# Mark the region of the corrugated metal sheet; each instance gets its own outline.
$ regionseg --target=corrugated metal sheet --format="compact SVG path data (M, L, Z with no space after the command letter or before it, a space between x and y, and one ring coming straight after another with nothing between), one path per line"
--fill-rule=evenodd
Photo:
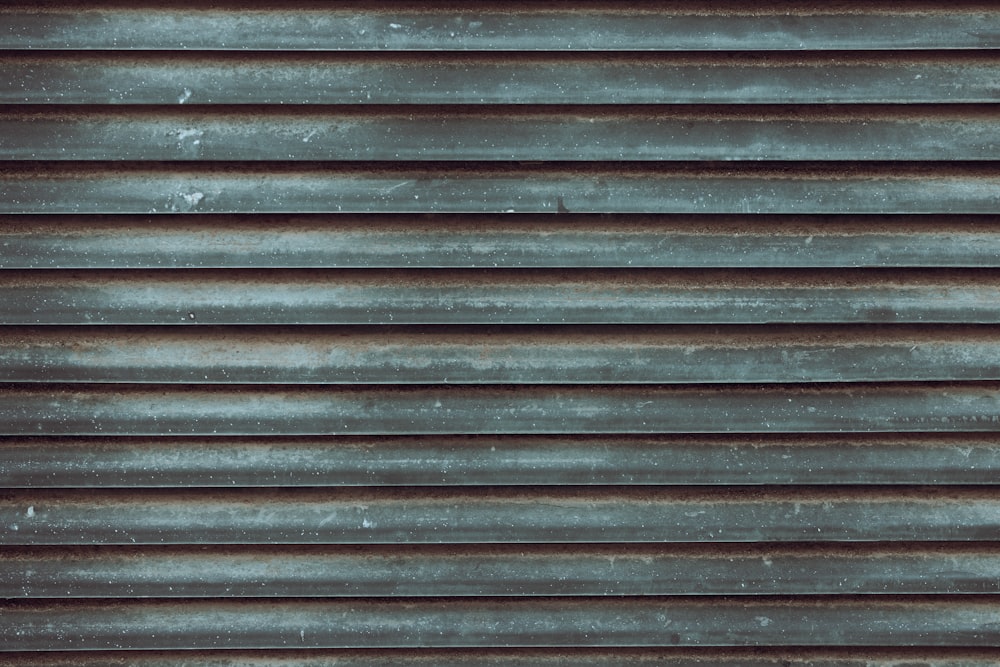
M294 3L107 0L82 6L55 0L0 7L0 579L0 665L185 667L468 666L978 667L1000 663L1000 174L1000 11L990 2L842 2L835 5L655 2L382 3Z

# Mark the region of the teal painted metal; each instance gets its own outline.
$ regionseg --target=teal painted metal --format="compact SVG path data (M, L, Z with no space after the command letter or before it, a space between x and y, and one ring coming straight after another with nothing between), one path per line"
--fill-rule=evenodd
M769 55L766 60L754 55L730 54L703 56L667 55L525 55L437 54L415 57L315 54L306 59L285 55L255 54L252 58L204 54L41 55L8 53L0 56L0 103L7 104L322 105L685 104L873 104L996 103L1000 97L995 84L997 64L993 55L939 57L887 55Z
M670 170L647 167L610 170L605 166L524 167L462 170L451 165L405 169L332 165L265 171L227 165L220 169L157 170L145 167L27 167L15 162L0 166L0 187L8 194L0 203L0 214L49 213L76 214L275 213L536 213L823 214L996 214L1000 193L1000 179L993 169L964 167L949 175L926 174L917 169L882 165L874 170L845 174L837 168L756 168L737 171L715 167Z
M555 272L480 271L372 273L362 271L270 272L264 276L250 272L92 272L81 274L58 272L0 274L0 298L5 304L5 321L11 325L163 325L176 326L227 325L389 325L740 324L841 324L886 323L995 324L1000 322L999 275L992 270L961 275L919 272L869 273L757 273L703 272L695 279L689 272L651 271L623 275L613 271L588 273L584 278Z
M1000 485L1000 446L993 436L961 433L947 435L805 434L784 435L770 433L756 436L610 436L575 434L568 436L406 436L369 438L344 436L301 438L161 437L5 438L0 484L13 488L136 488L384 486L510 486L621 485L625 486L750 485Z
M850 658L849 649L836 649L688 648L650 648L618 647L610 649L578 648L539 649L425 649L418 651L385 649L343 650L305 650L285 649L262 651L225 650L157 652L123 651L0 654L0 665L7 667L328 667L372 667L376 665L398 667L566 667L571 665L582 667L704 667L706 662L723 667L898 667L903 664L925 667L992 667L996 662L996 649L898 648L858 651Z
M0 435L261 435L326 435L573 434L902 432L1000 432L1000 389L996 384L912 385L888 383L811 388L726 385L709 388L599 385L594 387L410 387L368 388L363 385L340 388L200 388L113 385L47 389L8 387L0 395Z
M90 160L265 161L279 155L283 161L353 160L358 161L508 161L512 160L629 161L775 160L811 161L821 154L827 159L858 161L919 160L1000 160L1000 121L987 111L969 114L958 111L902 114L894 107L845 115L792 112L792 118L768 108L751 109L735 119L732 111L710 110L686 114L675 106L617 112L604 107L524 111L517 107L484 111L479 107L450 111L436 106L432 113L414 107L358 114L339 110L321 112L209 113L202 109L184 112L62 111L7 112L0 114L0 150L8 160Z
M625 490L486 489L446 492L415 489L371 490L344 489L255 491L225 490L175 492L171 490L117 491L11 491L0 502L0 545L97 545L422 544L532 543L841 542L992 541L1000 530L1000 503L994 489L977 491L875 490L848 494L814 489L793 491L657 489Z
M672 268L709 268L1000 267L1000 234L996 216L755 216L667 215L655 216L519 215L401 216L371 215L282 215L228 216L188 214L184 217L60 215L0 216L1 269L218 268Z
M240 603L204 601L170 602L132 602L114 606L70 603L16 603L1 613L0 621L21 637L20 644L30 650L49 650L56 644L77 649L260 648L386 647L559 646L639 646L651 644L683 646L820 646L834 644L845 646L910 646L922 641L942 646L995 646L1000 643L1000 614L994 602L951 601L928 604L902 602L890 600L834 603L713 600L701 602L665 599L553 601L545 599L476 602L301 601Z
M855 544L847 548L770 549L751 546L674 547L631 545L623 547L581 547L568 551L548 546L439 548L371 548L362 553L341 548L274 547L266 552L246 553L220 547L210 552L186 547L171 549L22 549L7 547L0 559L0 596L11 598L144 598L416 597L725 595L730 596L789 595L867 595L1000 594L1000 555L994 551L922 551L919 547L870 549Z
M750 12L742 5L712 3L711 7L672 6L666 9L650 2L632 3L627 8L571 6L563 7L479 3L473 8L451 9L384 6L376 9L364 5L326 8L300 3L284 3L281 10L263 4L251 7L177 7L177 3L154 2L114 7L81 8L63 3L4 8L0 13L0 49L92 50L371 51L676 51L994 49L1000 44L1000 15L994 9L968 8L958 3L947 7L877 8L857 3L823 11L774 5Z
M667 332L661 328L581 327L571 332L502 328L479 333L450 329L382 329L341 327L303 332L235 329L193 330L189 328L139 335L122 329L91 331L39 328L0 332L0 376L11 382L64 383L249 384L527 384L678 384L1000 380L1000 338L990 330L946 329L931 334L923 329L896 328L891 331L847 328L836 335L810 327L780 331L773 327L734 327L723 334L698 326Z
M999 661L1000 410L997 57L1000 11L983 1L940 8L931 0L903 0L889 9L854 0L823 8L792 0L761 10L723 4L493 3L468 9L421 1L382 7L213 3L108 0L86 8L45 0L0 8L0 320L0 630L0 665L89 665L315 667L331 665L752 665L756 667L976 667Z

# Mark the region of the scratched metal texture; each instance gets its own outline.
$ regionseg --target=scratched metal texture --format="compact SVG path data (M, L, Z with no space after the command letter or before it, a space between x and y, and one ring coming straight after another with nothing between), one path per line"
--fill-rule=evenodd
M773 3L577 0L457 3L443 0L322 1L42 0L0 6L0 667L427 667L611 667L983 667L1000 663L1000 9L988 1Z

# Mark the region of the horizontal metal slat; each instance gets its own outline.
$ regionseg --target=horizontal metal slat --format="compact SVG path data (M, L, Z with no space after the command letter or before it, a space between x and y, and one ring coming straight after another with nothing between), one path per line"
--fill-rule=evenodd
M722 332L701 327L660 329L621 327L554 329L491 328L482 330L384 328L288 329L114 329L8 328L0 332L0 375L5 381L45 383L276 384L568 384L751 383L1000 380L1000 332L964 328L842 328L832 331L810 327L778 328L731 327Z
M658 437L587 436L559 437L428 437L238 438L11 438L0 439L0 484L20 488L125 487L397 486L560 485L712 485L751 484L846 485L877 484L1000 485L1000 445L992 437L964 434L947 436L866 434L819 436L769 434L755 437L662 436Z
M419 171L333 166L261 170L244 168L157 170L143 165L95 167L89 163L59 163L58 167L42 163L0 162L0 188L7 194L0 202L0 213L134 213L531 213L866 214L996 214L1000 193L1000 181L995 170L961 167L937 174L886 164L864 173L835 166L822 169L785 168L780 171L752 168L669 171L654 168L609 170L607 166L564 169L522 167L497 171L430 167Z
M876 593L965 593L997 591L992 544L970 560L943 560L947 551L968 555L958 543L994 540L1000 531L998 506L985 486L981 489L766 488L762 490L535 488L524 473L531 461L510 462L522 452L545 456L563 473L562 484L585 477L588 460L562 461L558 456L596 451L602 440L595 434L552 455L567 438L402 438L376 443L369 454L349 463L343 460L366 448L357 436L330 453L333 438L276 439L292 447L276 450L266 438L234 440L218 434L489 433L502 421L498 434L599 432L601 428L615 429L614 444L626 447L605 455L592 482L657 484L655 468L643 475L634 471L649 462L669 468L674 483L695 483L676 463L679 455L690 469L704 464L711 449L714 468L701 472L715 484L742 471L719 472L734 463L757 457L751 467L758 482L777 484L812 479L819 484L850 482L849 464L874 464L861 471L896 484L915 477L942 483L995 484L995 444L964 431L996 431L997 392L991 383L892 385L887 381L912 379L984 379L996 351L987 345L970 350L966 339L944 349L937 367L954 367L961 360L971 375L893 377L869 370L870 376L832 379L879 379L874 386L326 388L259 386L247 390L195 387L54 387L47 392L30 373L15 378L32 385L6 385L0 394L0 422L16 437L3 442L11 474L28 477L25 491L9 491L0 504L0 542L33 546L20 554L45 552L54 582L76 549L36 548L36 544L402 544L470 543L510 539L503 562L486 560L497 569L494 582L535 587L526 594L551 593L554 581L581 586L574 594L712 592L694 589L700 578L733 593L743 574L756 571L759 593L871 593L864 601L836 595L799 604L788 600L160 600L159 602L8 603L0 611L0 626L31 627L17 637L14 649L534 646L643 644L1000 646L994 599L976 607L982 596L887 598ZM269 164L137 165L65 164L65 159L116 160L130 155L127 151L89 153L88 141L54 139L79 154L54 155L51 143L32 153L26 144L2 166L8 213L566 212L885 213L967 213L994 216L1000 199L995 171L987 164L776 165L771 172L743 165L723 172L717 165L680 165L676 172L623 165L621 172L592 165L502 166L490 173L483 165L437 165L403 174L398 165L280 164L286 160L620 160L628 152L642 153L635 160L667 154L678 160L754 158L755 146L772 146L756 156L771 160L993 160L992 122L988 108L969 113L987 125L879 120L870 128L850 120L836 128L828 119L767 123L731 119L694 127L688 145L670 137L685 129L629 116L633 133L652 133L662 142L633 145L616 138L605 117L584 125L561 124L563 135L537 109L514 121L493 124L486 133L456 108L450 122L400 116L355 125L347 142L330 143L331 126L293 112L239 126L247 116L219 107L236 121L210 127L185 122L172 127L121 123L125 116L95 109L76 109L60 131L103 133L104 145L125 144L137 160L247 160ZM4 63L29 63L33 73L10 70L9 100L41 103L224 103L479 104L505 100L513 104L662 102L664 94L680 93L678 103L785 101L787 89L802 103L945 101L960 104L997 101L993 56L942 53L756 57L739 52L707 57L611 57L606 59L584 55L496 56L478 54L469 59L371 54L370 56L201 54L186 56L152 53L35 56L6 53ZM838 270L848 264L835 254L860 244L879 243L872 233L862 238L837 236L834 254L827 254L827 265L837 267L836 279L810 283L806 271L782 281L770 274L712 283L712 275L692 290L693 282L623 272L580 280L529 273L510 279L489 272L429 276L425 283L418 273L361 277L361 274L265 272L264 281L246 282L249 271L164 274L60 273L40 276L15 272L2 276L11 294L27 286L29 298L11 302L15 316L39 305L34 297L54 299L40 306L41 318L22 322L93 324L110 313L112 322L136 301L125 292L149 288L137 319L122 323L230 322L219 311L236 306L233 322L251 324L253 306L279 324L301 325L319 312L319 321L395 324L398 305L376 300L376 314L327 319L332 301L354 289L357 305L383 288L421 291L424 306L437 298L432 317L443 317L458 303L460 323L535 322L523 313L508 318L507 297L527 303L527 290L542 286L569 303L582 286L607 303L638 291L647 314L663 312L656 290L669 287L668 300L685 291L727 297L730 304L759 299L749 306L753 322L909 321L915 323L998 321L991 305L995 290L989 271L889 275ZM659 570L665 561L629 552L625 562L636 565L627 577L610 577L601 546L569 556L562 552L557 572L527 580L517 572L517 542L629 542L638 540L788 540L808 543L859 539L889 544L890 554L861 559L851 546L832 556L707 561L687 556L669 561L686 585ZM156 469L128 472L151 462L171 471L175 481L189 469L203 467L179 484L277 480L266 465L300 455L311 456L281 474L305 484L319 460L332 484L343 483L340 471L353 465L354 483L450 483L456 443L473 442L457 461L464 483L500 467L520 486L511 489L236 489L234 493L207 490L52 491L39 488L39 471L64 484L75 476L104 482L123 475L125 485L155 478ZM269 550L266 564L254 561L251 550L182 548L180 560L133 558L125 572L135 580L139 568L159 565L183 581L214 574L243 578L235 595L250 595L257 584L271 596L324 594L316 585L331 563L289 548ZM423 589L395 590L386 595L444 595L443 585L468 586L484 562L465 560L450 548L407 551L409 560L381 560L364 550L336 552L354 567L378 567L348 595L374 595L373 585L396 578ZM193 344L205 355L235 369L234 358L203 348L210 339L184 338L197 332L131 331L148 337L134 363L131 380L157 381L133 372L150 360L143 352L154 341L164 356L191 354ZM665 437L640 441L619 433L696 431L723 418L725 429L767 432L768 443L737 447L684 435L666 448ZM133 433L202 433L208 446L183 463L164 460L183 457L199 445L183 438L140 439L123 469L123 449L136 443ZM98 434L108 432L122 437L97 455L86 454L91 438L34 440L33 434ZM916 371L913 354L941 344L936 339L914 350L895 340L884 365ZM902 442L861 433L869 430L948 431L952 435L934 440L926 435ZM761 291L804 289L797 304L759 308ZM841 304L841 310L799 317L805 299L821 293ZM459 346L440 341L410 350L452 364ZM745 136L742 153L720 154L719 143L712 150L711 132ZM409 140L450 134L456 143L438 145L392 144L385 137L412 133ZM260 154L225 153L266 131L285 133L282 138L259 143ZM238 297L235 304L207 291L227 284L230 296L279 287L272 300ZM968 267L979 264L971 255L989 256L989 245L969 251L958 246L979 240L967 235L951 242ZM792 351L825 355L818 362L827 372L836 366L838 347L818 351L815 342ZM545 362L581 358L581 348L542 347ZM301 565L307 570L282 582L258 568ZM272 367L291 360L261 342L254 355ZM482 348L464 350L467 384L482 380L473 357ZM794 434L848 429L859 434L842 441ZM104 462L86 471L79 465L74 473L54 469L68 459ZM854 127L840 155L823 147L833 145L836 130ZM925 228L924 258L948 231ZM134 106L141 121L182 118ZM169 597L170 578L153 573L145 580ZM913 546L915 541L955 540L941 552ZM600 377L615 361L577 381L620 382L615 376ZM432 455L412 477L412 459L433 443ZM323 287L335 287L317 311L306 305ZM618 326L620 314L637 305L626 299L625 307L596 320ZM386 345L367 352L367 367L386 360ZM789 234L783 242L804 245L818 243L814 235ZM288 374L285 380L267 379L268 367L246 381L303 383ZM455 382L452 376L410 376L409 382ZM503 374L493 381L527 384L532 376ZM894 235L896 257L905 257L906 231ZM463 303L440 299L444 288L462 290ZM382 371L427 371L414 361ZM93 594L100 578L114 574L82 575ZM822 380L805 368L788 380ZM120 595L133 595L128 577L117 580ZM242 454L261 455L235 475ZM571 143L594 147L589 154L569 154ZM621 465L634 452L653 452L652 457ZM409 248L406 236L389 239L396 251ZM469 298L499 286L484 305ZM519 367L505 347L504 373ZM484 595L483 590L453 588L455 596ZM299 360L311 368L318 360L315 348ZM407 33L413 26L397 23L379 29ZM158 311L167 298L195 298ZM772 383L782 368L781 359L771 357ZM704 372L672 381L705 383ZM679 604L670 614L642 605ZM652 582L673 583L677 589L643 589ZM85 365L74 380L97 380ZM20 368L26 374L40 359L22 359ZM175 377L170 382L203 383L207 378ZM519 595L508 588L487 590L486 595ZM534 469L538 486L557 484ZM774 354L763 345L737 352ZM713 243L699 235L688 236L693 245ZM364 142L379 146L382 153L364 153ZM759 356L741 363L762 371ZM121 341L106 350L111 356L124 352ZM146 258L164 254L163 246L146 251ZM47 442L56 447L28 450L29 445ZM116 552L147 556L156 549ZM849 582L834 565L847 563ZM118 119L118 126L100 126L101 119ZM113 246L94 252L106 261ZM610 84L611 100L597 88ZM508 247L526 237L507 236ZM9 570L16 581L22 561ZM8 127L8 133L24 133L23 126ZM607 238L590 235L591 247ZM545 145L563 146L543 156ZM80 249L62 246L63 257ZM284 310L284 298L292 295L291 308ZM550 544L530 553L555 551ZM719 381L731 368L718 367ZM795 22L781 20L779 32ZM261 247L242 254L261 256Z
M961 250L980 239L924 225L923 249L905 250L911 226L892 231L888 251L877 234L757 234L756 256L833 240L820 264L809 264L810 251L775 261L815 268L812 272L508 272L285 271L236 229L245 213L552 213L572 237L575 213L839 214L941 214L995 217L1000 191L994 156L998 12L984 5L955 12L866 13L860 2L819 16L740 16L743 28L702 15L682 28L720 31L705 49L756 47L814 30L799 49L844 47L833 53L543 54L292 53L331 48L315 39L326 12L250 11L242 24L230 6L208 10L189 3L146 15L142 6L64 15L62 28L35 14L27 26L48 39L95 39L95 19L125 20L125 50L168 35L198 17L221 20L215 40L269 17L305 26L286 53L177 53L110 50L0 54L0 103L40 105L10 110L0 133L28 138L0 166L1 209L54 264L81 249L39 237L31 218L40 213L224 214L185 219L184 244L222 219L240 250L181 252L211 268L248 255L270 271L133 272L113 245L94 251L111 271L5 271L0 286L16 325L78 325L74 331L41 327L42 345L5 326L21 375L0 380L1 473L27 482L0 495L0 582L45 584L52 594L126 596L194 593L246 599L9 601L0 605L0 627L12 629L13 651L273 649L310 649L402 647L427 664L426 647L613 646L762 646L770 658L782 647L837 646L847 660L871 653L871 647L936 645L1000 647L998 562L997 444L974 431L998 431L997 393L991 336L905 338L906 329L889 329L890 349L866 342L863 373L829 379L875 384L777 386L823 379L806 365L789 367L763 344L723 343L696 360L669 344L670 361L620 356L644 347L554 338L539 348L532 334L488 369L465 342L444 337L422 347L404 328L362 354L347 384L378 368L387 387L309 387L293 369L295 360L329 380L332 331L308 330L291 358L292 329L253 341L248 388L196 386L240 365L221 330L89 328L100 322L146 325L223 323L288 325L309 324L663 322L734 324L879 322L930 323L1000 323L992 271L851 272L843 256L923 257L930 265L976 267L991 247ZM591 20L589 38L624 41L663 13L615 14L630 21L597 27L617 9L593 4L589 13L515 11L448 32L457 51L526 27L527 50L543 28L562 35L580 19ZM371 51L413 48L385 36L440 40L444 26L401 23L382 11L365 13L348 30L381 40ZM60 343L107 341L105 334L147 336L103 342L101 369L133 350L125 386L95 386L94 368L56 351ZM622 106L733 104L751 114L685 124ZM783 349L824 372L855 372L857 345L824 347L813 341ZM720 382L739 365L763 372L768 385L662 386L656 369L689 365L669 382L704 384L706 362ZM153 342L159 356L209 359L199 379L190 359L182 376L139 375ZM648 386L564 387L561 382L625 382L608 371L629 362L650 372ZM790 102L818 106L795 120L755 119L751 105ZM889 44L907 26L922 30L905 48L978 46L980 53L903 53ZM838 39L845 18L887 32L861 53L857 34ZM878 117L875 105L950 104L859 121L847 104ZM36 369L49 363L87 385L44 387ZM475 250L486 262L527 238L513 224L500 244ZM694 483L731 484L748 470L753 482L801 487L698 489ZM381 255L395 268L413 238L405 229ZM198 489L189 485L277 484L289 479L303 489ZM459 488L322 488L322 484L453 484ZM347 568L348 585L333 596L414 596L397 600L323 599ZM166 250L155 233L134 251L152 266ZM604 115L566 122L568 104L602 105ZM592 364L577 377L548 378L562 362L586 360ZM606 245L618 267L630 267L622 249L592 231L584 243ZM476 232L424 255L461 257ZM707 423L714 431L765 432L764 438L698 438ZM271 243L308 246L314 237L270 233ZM566 594L593 597L489 600L481 596ZM677 161L738 159L745 164L651 164L666 157ZM735 587L750 583L751 593L825 597L749 599ZM539 105L503 120L496 104ZM518 486L471 488L477 478L496 486L500 469ZM184 115L140 105L204 105ZM651 594L719 594L733 598L653 598ZM972 488L900 487L907 479ZM706 296L715 313L684 311ZM392 361L407 345L424 360ZM156 488L85 488L145 481ZM718 244L693 267L734 249ZM655 542L684 542L666 559ZM557 488L581 479L593 484L649 485ZM981 19L975 28L948 22L957 15ZM495 370L492 382L539 386L474 386ZM42 479L82 486L53 492ZM424 226L426 243L450 230ZM947 374L918 375L920 361ZM641 243L665 243L648 227ZM398 371L422 386L397 386ZM718 242L693 233L691 246ZM134 117L109 109L131 103Z
M502 649L334 649L132 651L13 653L0 653L0 665L11 667L330 667L386 667L620 667L703 667L707 662L720 667L897 667L906 661L915 662L922 667L994 667L998 649L931 647L913 648L838 649L834 648L686 648L668 647L646 648L624 647L606 648Z
M695 649L671 647L647 648L617 647L610 649L578 648L541 649L413 649L268 650L245 651L233 650L131 651L12 653L0 653L0 665L7 667L273 667L386 667L617 667L621 666L664 667L703 667L707 662L720 667L896 667L908 661L924 667L995 667L997 649L940 647L856 649L808 648L797 649L727 648L700 647Z
M968 217L944 216L729 217L719 216L485 216L231 216L187 214L183 216L0 216L0 269L37 268L370 268L441 267L454 268L737 267L828 268L867 267L1000 267L1000 234L995 216Z
M0 275L0 292L6 325L192 325L519 324L628 324L917 323L1000 323L997 277L991 272L950 273L908 272L840 272L832 277L818 272L770 273L652 271L631 273L594 271L581 276L559 272L441 271L374 273L330 270L257 273L236 271L198 272L7 272Z
M751 14L745 7L724 15L718 5L694 10L674 6L666 10L650 4L631 3L627 9L579 7L554 10L550 7L477 6L471 9L411 8L318 8L314 6L240 9L211 7L184 8L147 3L125 7L81 8L63 5L12 7L0 11L0 49L145 50L149 49L346 51L497 50L503 51L608 50L751 50L996 49L1000 40L1000 16L994 11L977 11L953 5L946 8L890 9L860 5L867 14L855 11L784 11L776 5Z
M14 637L5 650L250 648L546 646L758 646L995 646L1000 644L1000 614L995 603L960 600L934 604L877 600L832 603L734 600L692 601L648 598L641 600L515 600L456 603L432 601L387 602L377 601L136 602L111 604L49 603L10 603L0 611L0 620Z
M272 109L252 114L148 112L0 113L0 150L8 160L212 160L220 161L291 160L378 160L382 161L617 160L683 161L688 160L814 160L819 156L827 160L1000 160L1000 120L991 117L963 118L959 115L901 118L891 111L860 117L767 118L768 111L748 118L727 118L720 112L686 116L679 110L627 115L603 108L528 115L514 108L490 109L457 113L377 110L366 116L339 111L308 115Z
M596 489L430 490L378 489L176 491L19 490L6 492L0 499L0 545L302 544L410 544L539 543L943 541L995 540L1000 530L1000 500L994 490L944 491L924 487L916 489L818 491L812 488L785 490Z
M744 385L719 385L711 389L644 386L598 386L589 388L536 386L501 388L479 386L392 388L211 389L171 385L160 388L126 386L40 389L6 385L0 392L0 435L319 435L489 434L795 432L994 432L1000 430L1000 390L996 386L966 383L951 385L836 385L832 388L809 389Z
M766 59L750 55L560 56L434 54L423 56L332 55L314 54L300 56L257 54L253 56L210 54L187 55L137 54L64 55L8 54L0 55L0 104L17 104L523 104L840 104L993 103L1000 98L996 86L998 63L982 52L973 58L955 55L933 57L874 56L768 55Z
M714 595L985 594L1000 593L1000 554L994 551L930 551L917 548L869 550L856 545L843 549L734 548L716 545L713 549L648 547L562 549L519 545L519 553L509 549L371 548L364 550L288 548L200 549L7 549L0 556L0 598L134 598L337 597Z

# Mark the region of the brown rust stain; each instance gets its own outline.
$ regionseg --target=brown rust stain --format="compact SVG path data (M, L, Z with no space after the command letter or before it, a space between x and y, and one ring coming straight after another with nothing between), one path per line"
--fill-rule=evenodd
M655 504L740 505L744 504L771 505L778 503L824 504L829 503L861 504L875 506L893 503L911 504L915 511L927 506L941 508L969 503L999 504L995 490L989 487L891 486L786 486L677 487L539 487L396 487L260 488L192 489L188 488L152 489L7 489L2 498L9 504L35 507L37 512L49 508L102 505L110 510L114 508L157 506L166 512L188 508L203 514L216 504L221 509L242 506L246 508L309 505L318 506L327 503L390 505L401 503L473 507L480 503L496 503L512 506L552 504L556 506L585 508L592 505Z
M323 326L298 327L284 326L202 326L196 331L148 326L131 327L109 326L97 330L77 327L10 327L0 330L0 347L65 348L81 354L111 347L129 348L136 351L167 345L189 346L191 354L207 354L214 350L239 350L249 353L275 347L300 347L319 353L340 350L374 353L385 348L419 347L428 348L471 347L496 352L544 346L594 347L597 353L602 347L623 348L744 349L801 346L816 348L845 348L879 346L962 345L1000 345L1000 330L991 325L838 325L783 325L652 325L508 326L452 325L430 326Z
M498 234L518 234L541 242L551 234L632 235L672 235L737 236L743 238L783 236L796 237L830 237L884 234L904 237L939 234L1000 236L1000 215L810 215L672 214L650 215L614 214L503 214L235 214L166 216L122 215L22 215L0 214L0 235L53 235L67 238L111 235L124 240L133 235L141 238L190 235L199 239L241 235L249 240L276 241L285 233L318 233L337 239L338 235L361 234L377 240L391 234L411 234L416 242L421 235L438 233L475 235L488 241Z
M593 120L623 122L687 121L696 122L750 121L763 122L787 121L808 123L831 122L841 123L858 122L1000 122L995 107L987 104L952 104L944 103L906 106L885 104L817 105L790 104L786 105L626 104L613 106L592 104L553 104L428 105L424 106L378 104L366 105L363 112L355 105L324 104L295 107L256 104L238 105L219 104L208 107L165 107L161 105L130 105L127 109L105 105L74 105L70 108L47 105L19 105L2 109L0 120L23 122L52 121L66 123L92 122L125 124L151 122L208 123L218 126L244 124L280 128L283 123L313 122L318 124L464 120L501 121L506 124L529 121L589 122Z

